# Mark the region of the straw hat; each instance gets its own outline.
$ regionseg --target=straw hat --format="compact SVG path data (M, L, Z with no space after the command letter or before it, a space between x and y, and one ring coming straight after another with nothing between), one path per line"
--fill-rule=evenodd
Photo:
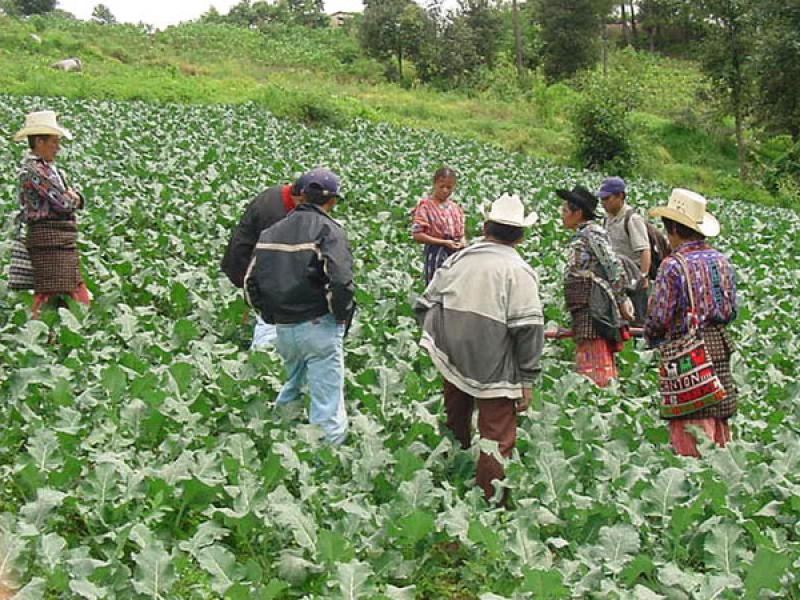
M524 206L520 198L516 195L504 194L492 203L490 211L485 216L486 220L497 223L517 227L529 227L536 223L538 217L534 212L526 216Z
M15 134L13 139L18 142L23 141L29 136L34 135L54 135L68 139L72 139L72 133L60 126L57 121L57 117L55 111L40 111L31 113L26 116L25 123L22 129Z
M720 225L717 219L706 211L707 201L701 194L685 189L677 188L672 190L667 206L653 208L649 212L650 217L665 217L681 224L708 237L713 237L718 235L720 231Z

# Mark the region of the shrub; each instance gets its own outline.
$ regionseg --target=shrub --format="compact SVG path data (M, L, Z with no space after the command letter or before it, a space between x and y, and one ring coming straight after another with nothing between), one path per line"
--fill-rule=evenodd
M572 115L572 119L575 132L575 157L583 167L620 173L629 173L636 167L636 154L634 148L634 127L631 116L637 102L637 92L616 78L594 76L585 81L583 98L577 103Z

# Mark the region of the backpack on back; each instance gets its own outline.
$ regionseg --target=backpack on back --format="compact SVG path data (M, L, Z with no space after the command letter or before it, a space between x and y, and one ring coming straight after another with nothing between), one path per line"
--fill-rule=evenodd
M671 248L667 239L649 220L644 219L651 253L651 263L648 275L651 280L655 280L660 264L671 252ZM629 225L632 215L637 213L636 208L629 208L625 214L624 225L626 234L630 238Z

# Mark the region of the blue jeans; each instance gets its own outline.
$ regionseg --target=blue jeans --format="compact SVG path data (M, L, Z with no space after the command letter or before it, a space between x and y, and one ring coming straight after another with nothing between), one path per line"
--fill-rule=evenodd
M277 336L276 326L264 322L260 315L256 315L256 324L254 330L253 339L251 345L251 350L271 345L273 344Z
M339 444L346 439L348 424L344 401L344 359L343 342L345 327L336 323L333 315L329 314L312 320L294 324L277 324L276 348L283 359L288 377L276 401L279 407L299 400L302 386L308 382L311 399L309 422L322 428L328 443Z

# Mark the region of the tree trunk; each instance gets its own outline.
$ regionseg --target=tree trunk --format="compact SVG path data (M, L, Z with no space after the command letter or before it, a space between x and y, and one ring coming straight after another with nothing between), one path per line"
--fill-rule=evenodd
M749 176L747 161L747 150L744 138L744 120L740 106L735 109L735 131L737 147L737 157L739 169L739 174L740 178L743 182L747 180Z
M650 52L656 52L656 40L658 32L658 26L656 25L650 28L649 33L649 40Z
M603 26L602 43L602 58L603 76L607 78L608 72L608 44L609 40L608 31L608 24L604 22Z
M397 50L397 54L398 70L399 78L402 82L403 76L403 49L400 45Z
M623 0L620 4L623 33L626 46L630 46L631 44L630 31L626 13L626 4Z
M524 77L523 54L523 47L521 29L519 19L519 10L517 0L512 0L512 19L515 44L516 64L519 82L522 82Z
M638 42L638 33L635 8L633 0L630 0L630 11L631 29L632 31L634 44Z

